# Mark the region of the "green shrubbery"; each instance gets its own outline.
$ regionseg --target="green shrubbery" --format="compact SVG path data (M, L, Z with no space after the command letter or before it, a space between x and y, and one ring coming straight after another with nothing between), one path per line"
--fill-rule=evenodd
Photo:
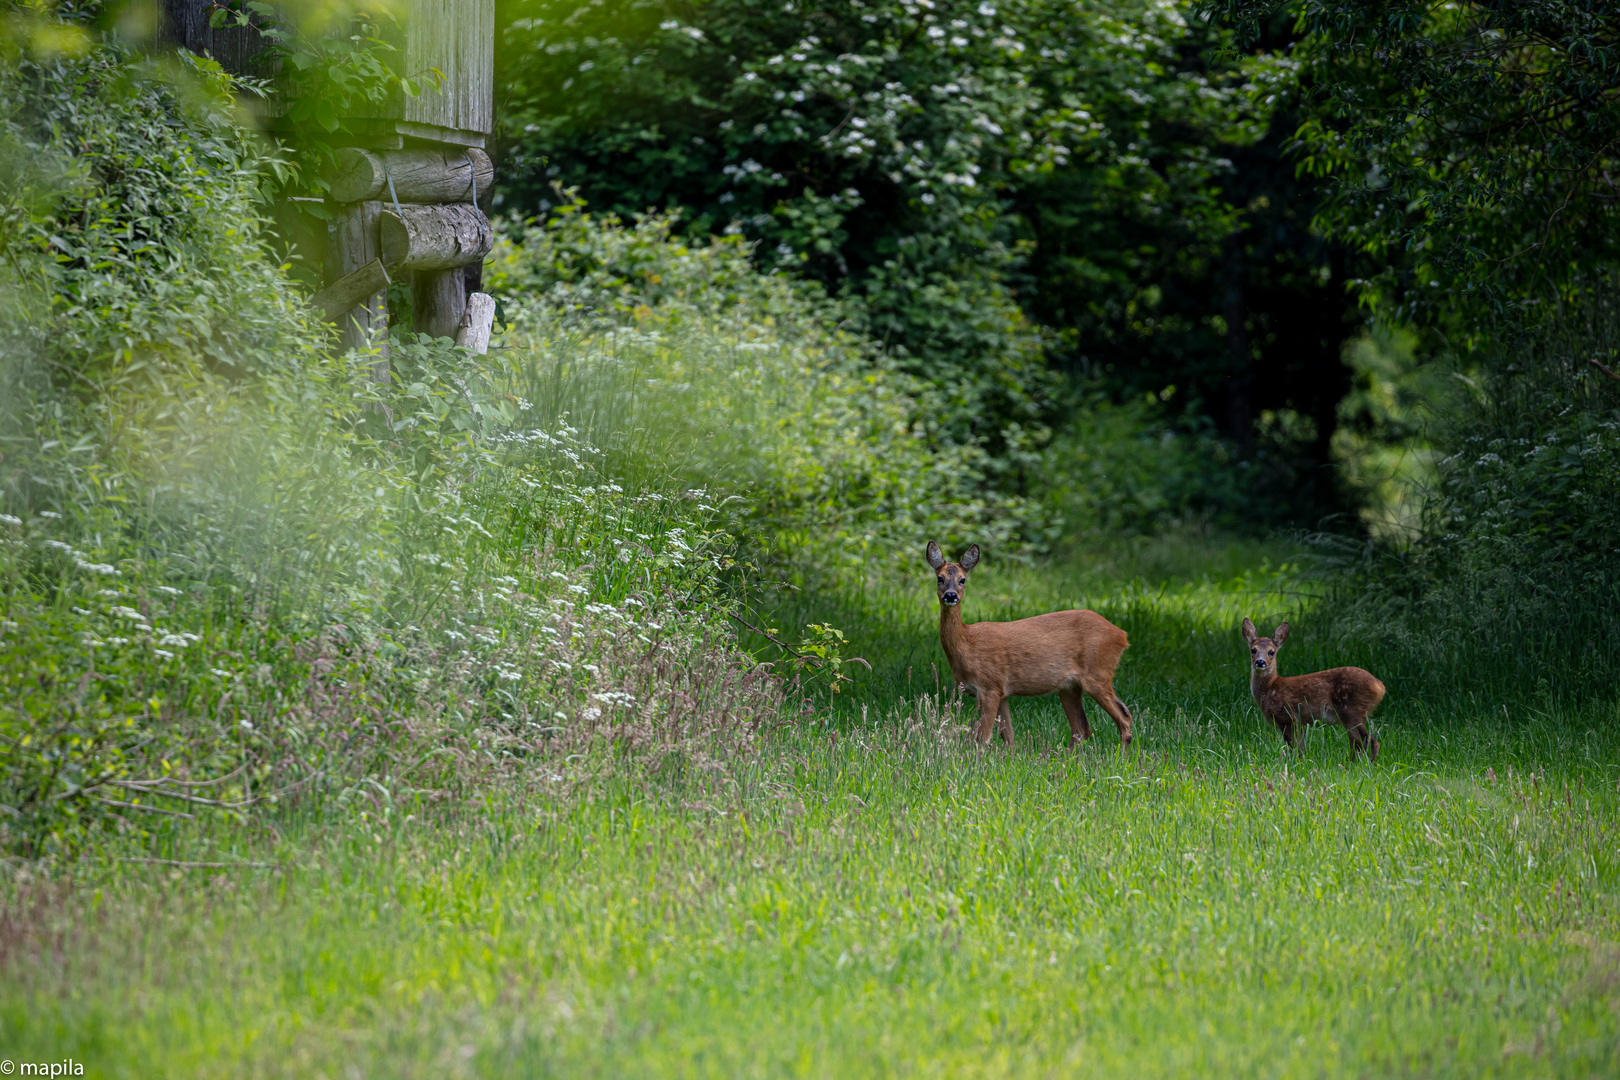
M1442 451L1428 488L1417 492L1421 513L1416 533L1395 533L1359 550L1349 561L1354 570L1343 587L1335 615L1341 634L1374 642L1395 662L1460 693L1581 699L1610 693L1620 670L1613 644L1620 635L1620 574L1616 561L1620 531L1620 384L1590 361L1614 359L1620 339L1612 295L1601 293L1529 336L1483 349L1476 358L1467 393L1446 396L1447 411L1427 425L1427 435Z
M587 214L577 205L538 224L526 225L502 244L487 279L512 323L507 345L524 358L514 368L514 392L533 404L527 413L546 427L565 419L615 456L616 470L637 470L659 461L690 480L746 495L746 517L754 540L776 555L804 550L826 569L890 560L898 549L910 554L920 535L991 544L1013 553L1045 542L1048 520L1033 501L997 490L995 465L984 443L952 436L938 389L898 369L868 338L846 327L843 308L803 282L754 269L747 246L734 237L694 245L671 234L671 219L655 215L628 224ZM1017 448L1032 467L1040 462L1033 445Z
M7 159L0 542L4 624L0 631L0 825L7 847L37 854L72 852L103 828L136 829L166 816L381 790L390 805L432 803L479 774L568 779L594 759L542 770L513 768L529 757L558 760L607 733L618 745L709 769L716 739L730 747L779 710L782 686L729 647L729 514L655 464L628 491L603 467L604 456L560 418L545 431L514 427L516 352L483 363L442 341L396 338L391 383L372 381L373 355L333 355L328 330L305 313L265 246L257 193L263 155L229 119L228 82L215 73L182 92L159 69L101 46L79 56L20 62L5 75Z

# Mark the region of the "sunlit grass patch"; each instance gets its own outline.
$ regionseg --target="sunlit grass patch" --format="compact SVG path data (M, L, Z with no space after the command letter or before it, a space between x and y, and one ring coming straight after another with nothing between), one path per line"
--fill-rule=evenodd
M95 903L81 891L64 911L27 888L12 894L4 1020L8 1045L85 1057L108 1075L307 1075L346 1062L373 1076L517 1069L714 1075L885 1075L895 1073L1174 1075L1204 1069L1310 1075L1365 1071L1586 1075L1615 1067L1613 854L1604 852L1620 807L1611 779L1582 761L1518 768L1352 766L1338 755L1285 762L1242 737L1190 735L1180 748L1143 754L978 751L950 727L911 730L897 717L869 732L788 737L724 805L672 802L612 784L577 802L502 806L434 829L408 825L381 839L287 822L290 857L277 870L113 870ZM68 950L45 948L66 925L76 926Z

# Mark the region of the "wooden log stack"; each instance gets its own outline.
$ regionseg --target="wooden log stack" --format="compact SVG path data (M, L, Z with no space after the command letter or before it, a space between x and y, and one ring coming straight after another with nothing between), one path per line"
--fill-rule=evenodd
M452 147L376 151L348 146L337 151L335 165L326 175L336 226L329 229L328 286L376 258L394 279L411 283L412 320L415 331L438 337L457 338L467 316L466 267L479 265L493 247L493 229L476 201L487 192L495 174L489 158L481 149ZM362 347L387 329L387 301L385 289L341 316L346 346ZM487 346L488 332L468 337Z
M493 127L495 0L397 0L381 31L408 72L436 72L435 86L417 95L393 93L385 101L356 101L340 119L333 162L326 174L327 196L315 214L303 199L287 200L279 212L305 271L323 280L314 305L341 326L345 345L358 347L382 346L375 377L386 379L387 281L411 284L415 329L456 339L479 352L487 339L494 301L469 304L464 280L481 281L481 261L490 249L491 228L477 206L494 184L494 166L483 148ZM220 5L212 0L156 0L151 6L160 40L214 57L232 74L265 77L276 74L263 36L257 29L215 24ZM279 95L262 109L262 118L273 127L286 122L284 104ZM271 8L253 3L257 23ZM324 220L324 259L319 234ZM476 325L464 318L470 306ZM270 21L290 21L285 12Z

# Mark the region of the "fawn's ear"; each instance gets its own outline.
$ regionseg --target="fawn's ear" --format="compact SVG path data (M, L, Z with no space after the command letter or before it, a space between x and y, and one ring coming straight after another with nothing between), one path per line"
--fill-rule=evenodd
M927 546L926 553L926 558L929 565L937 571L944 565L945 560L942 551L936 542L930 541Z
M1246 642L1252 645L1259 637L1256 627L1249 618L1245 617L1242 622L1242 632Z
M1286 639L1290 631L1289 623L1283 622L1277 628L1272 635L1272 639L1275 645L1280 648Z
M960 564L965 572L970 572L978 564L980 557L980 550L978 545L974 544L965 552L960 561Z

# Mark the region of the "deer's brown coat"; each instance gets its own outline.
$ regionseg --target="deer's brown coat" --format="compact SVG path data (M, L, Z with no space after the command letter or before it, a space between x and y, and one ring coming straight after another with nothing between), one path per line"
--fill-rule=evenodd
M1092 735L1081 695L1089 695L1113 718L1124 746L1131 743L1132 714L1112 689L1113 675L1128 641L1126 633L1092 610L1065 610L1010 622L963 623L960 603L968 572L978 563L978 545L971 547L960 563L946 563L936 543L929 542L928 562L937 571L940 602L940 639L956 681L977 699L981 715L976 734L979 742L987 743L998 726L1004 742L1012 742L1009 698L1058 694L1071 728L1070 747ZM956 597L954 604L946 600L948 594Z
M1277 675L1276 656L1289 632L1289 623L1281 623L1270 638L1261 638L1251 620L1244 618L1242 629L1251 652L1251 694L1264 717L1280 730L1288 746L1294 747L1304 728L1319 721L1340 722L1352 742L1353 751L1366 751L1371 762L1379 753L1379 741L1368 728L1368 716L1385 696L1386 688L1380 680L1362 668L1350 666L1290 677Z

